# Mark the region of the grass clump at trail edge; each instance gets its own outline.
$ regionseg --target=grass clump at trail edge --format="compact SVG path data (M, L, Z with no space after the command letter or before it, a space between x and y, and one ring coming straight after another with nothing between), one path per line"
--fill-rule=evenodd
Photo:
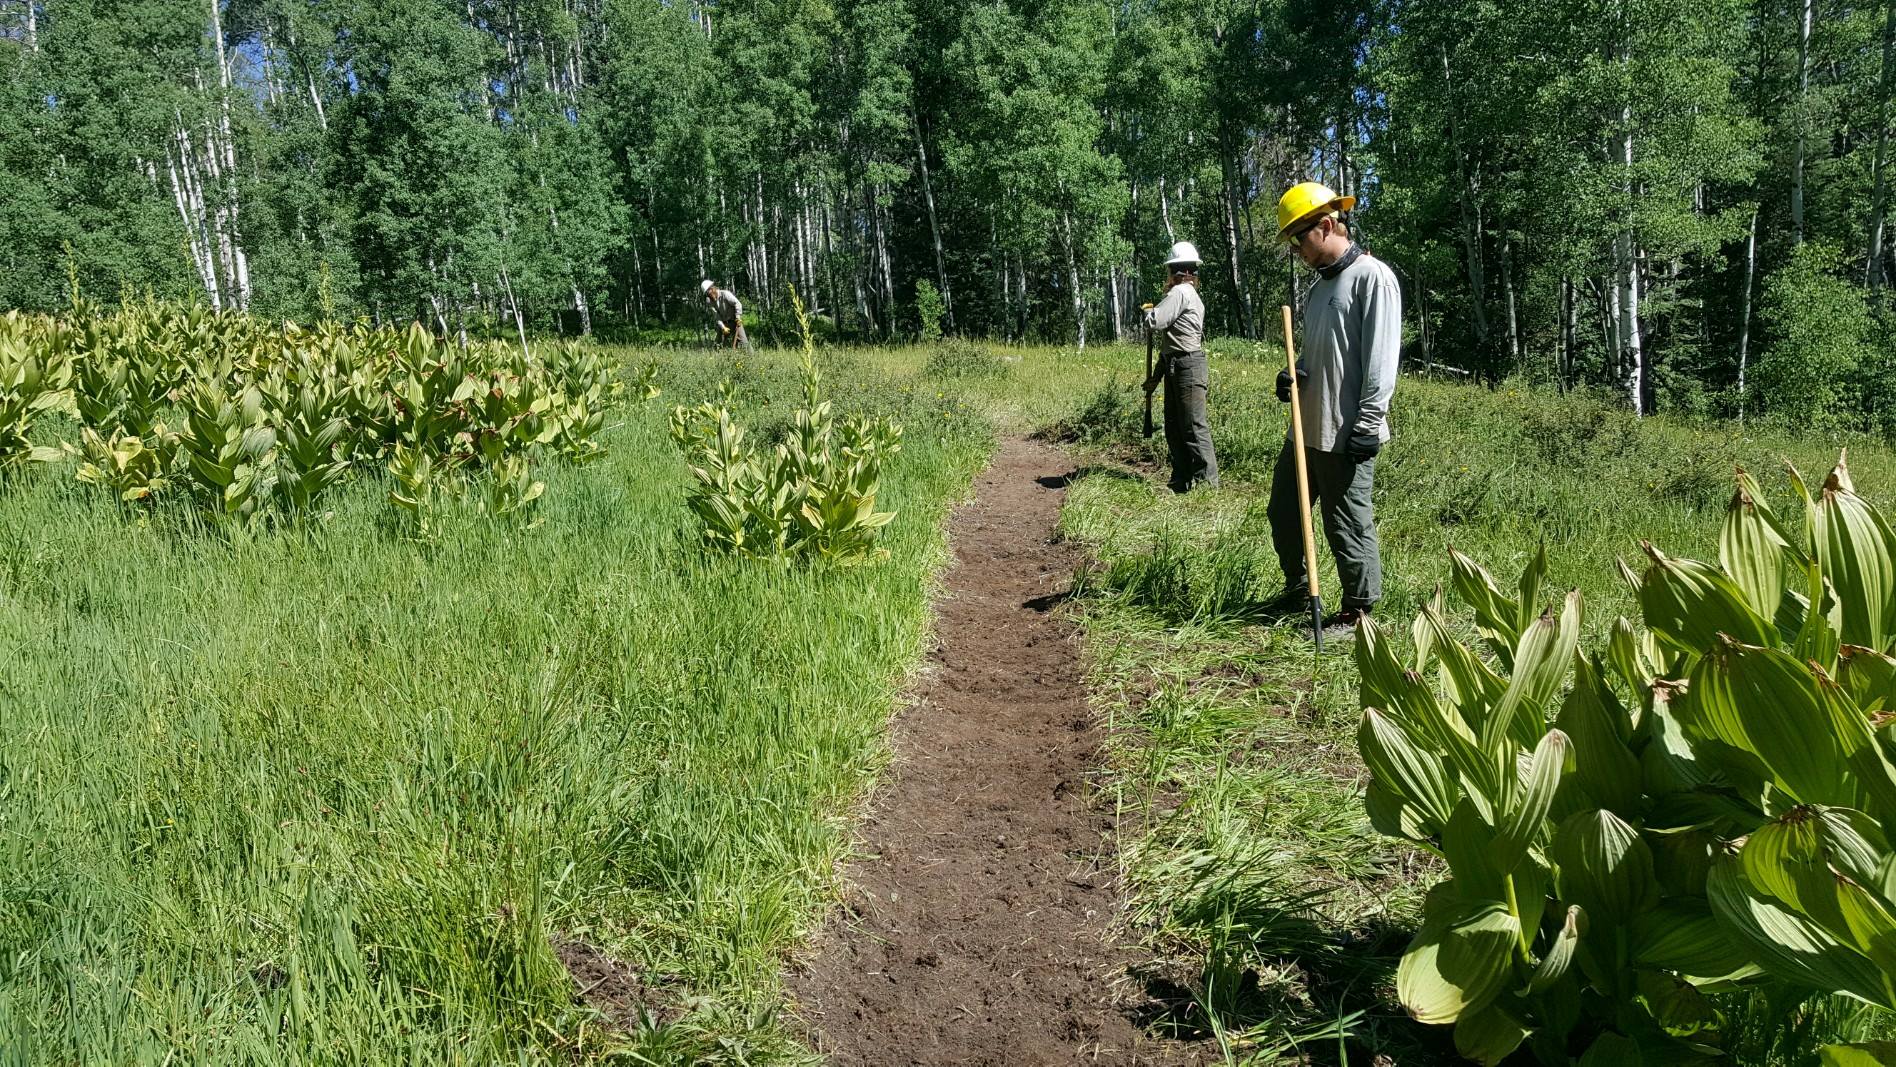
M629 407L603 437L609 454L587 467L548 465L543 525L528 531L454 511L431 546L404 542L383 523L385 482L373 473L338 491L328 517L249 537L220 538L163 504L141 521L52 464L8 481L0 495L0 647L8 664L0 739L0 1056L5 1062L410 1063L560 1062L605 1056L624 1043L579 1005L555 947L624 960L628 1001L647 1000L665 1026L631 1025L630 1048L649 1062L743 1062L805 1055L775 1018L779 961L832 894L833 865L848 842L844 816L879 764L893 696L918 654L926 620L926 575L943 559L939 519L988 450L988 427L960 405L869 371L838 384L845 408L894 413L909 431L878 498L900 516L885 532L889 561L855 569L759 566L702 552L682 502L688 476L665 435L662 404ZM667 399L696 402L724 375L741 377L740 401L762 412L794 407L795 379L777 355L739 371L724 357L660 356Z

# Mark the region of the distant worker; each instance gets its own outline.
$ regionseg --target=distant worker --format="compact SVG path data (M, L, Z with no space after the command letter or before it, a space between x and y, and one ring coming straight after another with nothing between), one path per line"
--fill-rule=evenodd
M1359 618L1369 614L1382 595L1378 536L1371 503L1375 458L1391 436L1389 410L1397 376L1401 337L1400 289L1393 271L1352 240L1345 215L1357 202L1315 182L1303 182L1286 191L1277 205L1278 235L1293 255L1320 276L1305 299L1297 379L1310 491L1319 504L1325 538L1335 558L1342 587L1340 609L1325 621L1325 632L1340 635L1351 632ZM1288 436L1274 469L1268 512L1274 543L1286 581L1285 603L1302 603L1307 578L1292 443ZM1277 394L1281 402L1290 402L1290 372L1278 373Z
M701 292L724 341L734 350L741 345L746 352L752 351L742 320L742 304L733 292L719 287L710 278L701 281Z
M1148 329L1157 331L1162 357L1156 371L1143 385L1148 394L1164 382L1164 426L1171 470L1169 488L1183 494L1199 483L1216 488L1219 480L1217 462L1207 420L1208 365L1203 346L1205 308L1197 290L1200 258L1192 242L1175 243L1166 262L1168 273L1165 295L1156 306L1146 306L1145 319Z

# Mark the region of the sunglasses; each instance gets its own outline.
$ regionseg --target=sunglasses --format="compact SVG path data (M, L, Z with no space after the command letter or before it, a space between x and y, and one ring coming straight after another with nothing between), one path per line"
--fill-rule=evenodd
M1294 247L1301 244L1306 237L1321 225L1324 219L1319 219L1310 225L1286 235L1285 242L1288 246Z

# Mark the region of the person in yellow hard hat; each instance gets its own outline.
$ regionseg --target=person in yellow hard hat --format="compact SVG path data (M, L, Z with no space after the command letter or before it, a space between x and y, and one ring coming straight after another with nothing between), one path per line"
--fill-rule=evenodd
M1389 411L1396 380L1401 337L1400 289L1393 271L1351 239L1346 214L1357 202L1313 181L1290 188L1277 203L1278 234L1291 254L1319 276L1305 301L1297 379L1310 491L1319 505L1326 539L1335 557L1343 590L1340 608L1325 623L1326 633L1348 634L1359 617L1369 614L1382 595L1379 545L1371 501L1376 457L1390 437ZM1274 472L1268 512L1275 546L1286 581L1286 603L1301 603L1306 579L1293 447L1288 435ZM1278 373L1278 399L1290 402L1290 372Z

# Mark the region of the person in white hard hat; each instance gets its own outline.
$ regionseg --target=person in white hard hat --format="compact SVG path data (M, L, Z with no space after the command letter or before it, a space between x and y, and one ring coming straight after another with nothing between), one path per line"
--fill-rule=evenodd
M701 292L724 340L734 349L740 346L747 352L752 351L742 320L742 304L733 292L719 287L713 280L706 279L701 282Z
M1167 258L1168 277L1164 298L1146 311L1146 326L1156 332L1163 358L1144 388L1150 394L1162 381L1165 387L1163 406L1165 434L1171 467L1170 488L1183 494L1196 485L1218 486L1218 466L1206 416L1208 366L1203 344L1205 308L1198 291L1200 258L1192 242L1177 242Z

